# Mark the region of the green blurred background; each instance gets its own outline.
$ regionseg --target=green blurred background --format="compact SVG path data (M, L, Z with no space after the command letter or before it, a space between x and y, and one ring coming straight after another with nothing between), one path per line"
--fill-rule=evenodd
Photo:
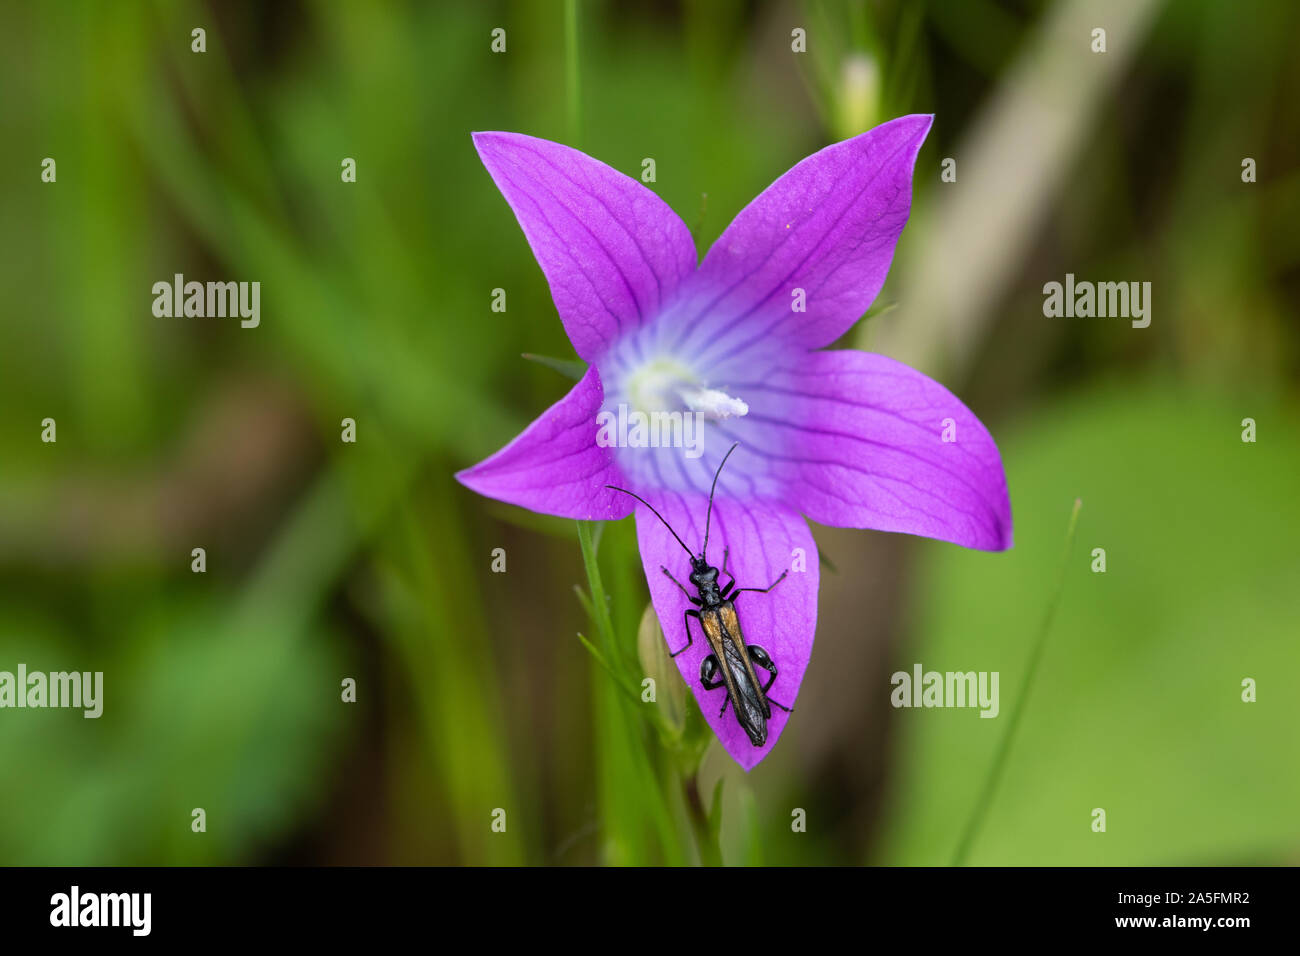
M1059 572L1072 503L1084 501L1055 622L1002 777L968 859L987 864L1296 863L1300 858L1300 551L1300 326L1299 7L1288 0L860 2L321 3L6 3L0 17L0 278L0 669L104 671L105 711L97 721L70 710L0 710L0 864L381 863L692 863L702 855L693 797L720 798L706 826L727 863L948 863L985 782ZM647 598L629 521L603 529L597 552L612 621L602 637L574 586L590 591L575 527L474 497L450 476L505 443L570 384L521 352L572 358L541 271L470 144L470 130L506 128L571 143L634 177L654 157L657 192L690 224L702 253L749 198L807 153L907 111L937 114L917 166L915 211L877 306L844 342L904 359L949 385L988 423L1004 454L1016 522L1016 548L999 556L883 533L814 529L826 558L817 642L796 715L770 758L747 775L699 737L690 720L677 739L617 682L663 664L636 640ZM927 669L1000 671L1002 718L981 721L972 710L893 710L889 674L921 662ZM1081 279L1152 282L1152 323L1043 317L1042 286L1070 272ZM151 284L180 272L192 280L260 280L262 322L153 317ZM193 547L207 549L207 573L190 572ZM342 418L357 420L357 443L340 442ZM357 160L357 183L340 182L343 157ZM508 313L489 311L496 287L508 290ZM1107 549L1107 573L1089 571L1095 547ZM807 54L791 52L792 29L807 30ZM1107 52L1092 53L1092 28L1107 29ZM491 573L492 549L506 549L507 573ZM57 444L40 441L44 418L57 420ZM57 160L57 182L41 182L42 158ZM940 181L943 158L956 158L957 182ZM207 53L191 52L193 28L206 29ZM506 29L507 52L490 51L494 27ZM1256 160L1258 182L1241 182L1244 157ZM357 680L356 703L339 699L345 677ZM1246 677L1258 681L1257 702L1241 702ZM682 689L663 679L661 706Z

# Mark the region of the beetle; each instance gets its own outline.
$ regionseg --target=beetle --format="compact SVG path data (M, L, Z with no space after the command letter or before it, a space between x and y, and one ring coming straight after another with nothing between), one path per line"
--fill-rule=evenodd
M735 588L736 578L728 571L729 547L725 550L720 574L732 576L725 586L719 587L720 570L707 562L707 551L714 494L722 468L739 443L734 443L723 458L715 474L709 497L704 542L699 555L692 552L658 511L641 497L614 484L605 487L634 497L654 513L688 554L691 568L689 580L696 590L695 596L664 566L660 568L664 575L679 587L694 607L685 610L683 620L687 641L685 646L669 655L674 658L694 645L689 620L695 617L712 650L701 662L700 681L706 691L726 686L726 698L719 713L724 715L729 704L753 745L760 748L766 742L772 705L790 713L792 709L770 698L767 694L778 676L778 669L770 654L760 645L746 643L735 605L738 595L745 592L768 593L789 574L788 568L767 588ZM760 685L755 666L769 673L767 683Z

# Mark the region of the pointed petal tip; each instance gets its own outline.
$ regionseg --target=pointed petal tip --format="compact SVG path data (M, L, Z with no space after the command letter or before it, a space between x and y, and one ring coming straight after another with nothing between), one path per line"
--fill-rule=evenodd
M471 140L482 161L487 164L491 161L489 154L500 155L502 149L508 149L511 142L520 143L537 139L523 134L498 130L471 131Z
M997 543L985 549L991 552L1000 553L1008 551L1012 549L1014 545L1014 536L1012 528L1008 525L1001 531L999 539Z
M1014 545L1014 523L1009 492L1006 488L1005 468L1003 472L1004 498L1000 508L997 526L997 535L998 539L996 545L987 550L995 552L1005 552L1011 550ZM999 452L999 464L1001 461L1001 457Z
M471 140L477 152L482 156L485 147L490 146L493 142L501 139L505 134L500 131L485 130L487 131L471 131Z
M949 534L906 530L901 533L918 534L924 537L930 537L940 541L945 541L963 548L991 553L1003 553L1012 549L1014 542L1013 530L1009 521L973 535L956 536Z
M937 536L940 540L950 540L961 547L993 553L1002 553L1010 550L1014 545L1014 531L1009 494L1000 504L993 506L996 513L991 519L991 526L976 535L961 540L949 537Z
M900 125L909 127L913 130L913 134L918 141L923 141L932 127L936 114L930 113L908 114L882 125Z
M889 130L897 130L906 137L915 141L915 150L919 149L926 139L935 119L935 113L915 113L901 116L880 124L854 138L865 138L874 135L878 136L883 132Z
M936 113L914 113L893 118L844 140L839 144L833 144L827 149L834 149L835 145L858 142L869 144L882 138L897 137L904 139L914 139L918 146L924 141L932 127Z
M470 491L488 497L493 496L484 490L480 477L480 472L485 462L481 462L455 472L453 476L457 482Z

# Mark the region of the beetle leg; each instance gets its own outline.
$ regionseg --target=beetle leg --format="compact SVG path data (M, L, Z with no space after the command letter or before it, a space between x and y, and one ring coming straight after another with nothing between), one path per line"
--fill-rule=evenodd
M696 597L692 596L690 592L678 581L672 575L667 568L661 565L661 570L666 577L680 588L684 595L694 604L700 606L700 600Z
M768 671L771 676L762 689L764 696L768 703L781 709L788 713L792 713L792 708L786 706L767 696L767 692L774 683L778 674L778 669L768 652L759 645L751 644L746 646L746 650L753 664Z
M728 569L729 553L729 547L724 549L724 559L720 573L724 575L729 575L731 579L721 592L724 599L730 590L735 586L735 578Z
M746 649L753 664L768 671L771 676L767 683L762 688L764 695L769 690L778 675L778 670L774 662L764 648L755 644L746 645Z
M689 649L693 643L693 638L689 626L689 618L693 616L699 620L699 612L689 608L684 611L683 622L688 639L687 645L675 652L670 652L670 658L674 658Z
M700 678L701 684L705 690L713 690L723 685L724 681L717 677L719 669L718 662L715 654L710 653L702 660L700 671Z
M788 574L788 568L770 585L766 588L740 588L735 591L732 597L733 602L736 595L743 592L754 592L767 593L777 586Z

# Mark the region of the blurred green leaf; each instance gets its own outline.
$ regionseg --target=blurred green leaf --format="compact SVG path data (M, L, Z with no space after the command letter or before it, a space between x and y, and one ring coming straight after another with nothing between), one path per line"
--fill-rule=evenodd
M527 353L523 353L522 358L531 361L552 369L574 381L581 379L587 368L586 363L576 360L567 360Z
M924 592L916 595L922 638L900 652L899 669L999 671L1003 708L999 719L980 719L975 709L895 709L902 765L882 861L941 864L949 859L1002 733L1008 697L1024 672L1037 616L1051 588L1062 512L1076 495L1086 502L1062 606L1001 787L970 858L975 865L1137 865L1284 861L1300 848L1300 701L1278 678L1300 668L1300 553L1287 530L1300 526L1294 477L1300 467L1300 435L1294 411L1260 399L1229 401L1168 387L1098 389L1045 408L1003 444L1016 518L1016 547L1004 556L930 547ZM1242 443L1240 421L1249 415L1262 423L1259 443ZM1242 702L1243 678L1259 682L1258 703ZM1091 831L1093 808L1106 810L1106 833ZM1092 572L1094 548L1106 549L1107 572Z

